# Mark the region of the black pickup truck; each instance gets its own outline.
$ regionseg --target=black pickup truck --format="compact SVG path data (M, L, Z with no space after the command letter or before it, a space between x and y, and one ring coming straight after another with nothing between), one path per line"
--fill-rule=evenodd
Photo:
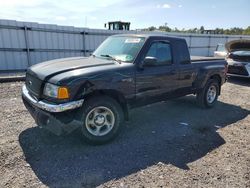
M216 103L217 98L221 91L221 86L226 80L227 64L225 60L208 58L191 59L185 39L169 37L165 35L125 35L115 35L108 38L102 43L90 57L79 57L60 59L49 61L35 65L29 68L26 73L26 82L22 89L23 102L39 126L46 128L58 135L65 132L68 133L78 128L81 129L82 134L87 142L99 144L104 143L115 137L118 133L121 127L123 120L128 120L129 112L130 109L151 103L157 102L190 94L195 94L199 104L204 107L211 107Z

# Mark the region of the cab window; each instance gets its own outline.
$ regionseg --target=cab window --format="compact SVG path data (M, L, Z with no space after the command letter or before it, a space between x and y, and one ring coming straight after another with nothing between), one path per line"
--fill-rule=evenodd
M157 60L157 65L168 65L172 64L172 61L171 48L169 43L163 42L159 41L161 42L154 42L150 47L146 55L146 57L155 57Z

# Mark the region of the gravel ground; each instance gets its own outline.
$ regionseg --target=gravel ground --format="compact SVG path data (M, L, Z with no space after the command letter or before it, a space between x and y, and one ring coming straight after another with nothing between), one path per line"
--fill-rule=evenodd
M131 112L131 120L125 124L121 135L111 143L101 146L90 146L82 142L79 131L68 135L59 137L37 127L23 105L20 97L22 82L4 83L0 84L0 169L0 187L93 187L97 186L104 187L224 187L250 187L250 80L231 79L223 87L218 104L212 109L202 109L196 106L194 96L189 96L136 109Z

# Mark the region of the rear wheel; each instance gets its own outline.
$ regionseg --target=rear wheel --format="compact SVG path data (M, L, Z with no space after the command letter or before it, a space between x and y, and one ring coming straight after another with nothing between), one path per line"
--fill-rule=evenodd
M199 92L198 91L197 96L198 104L203 107L209 108L214 106L217 101L218 96L220 87L218 81L214 79L209 79L204 88Z
M83 123L82 128L82 132L84 139L88 142L92 144L102 144L107 142L111 140L117 136L119 132L123 118L123 115L122 110L119 104L113 99L109 97L103 96L99 96L101 97L95 97L88 99L84 105L83 104L81 115L81 120Z

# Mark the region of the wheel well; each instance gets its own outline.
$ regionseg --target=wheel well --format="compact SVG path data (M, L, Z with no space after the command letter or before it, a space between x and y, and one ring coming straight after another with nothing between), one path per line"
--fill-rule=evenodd
M120 104L123 111L125 120L128 120L129 118L129 114L128 109L127 102L125 98L122 94L122 93L119 92L115 90L98 90L94 91L90 93L85 96L85 98L87 101L89 97L90 98L94 96L99 96L103 95L108 96L112 98L118 102L118 104Z
M221 77L217 74L210 76L209 80L210 79L217 80L219 84L219 94L220 96L221 88Z

